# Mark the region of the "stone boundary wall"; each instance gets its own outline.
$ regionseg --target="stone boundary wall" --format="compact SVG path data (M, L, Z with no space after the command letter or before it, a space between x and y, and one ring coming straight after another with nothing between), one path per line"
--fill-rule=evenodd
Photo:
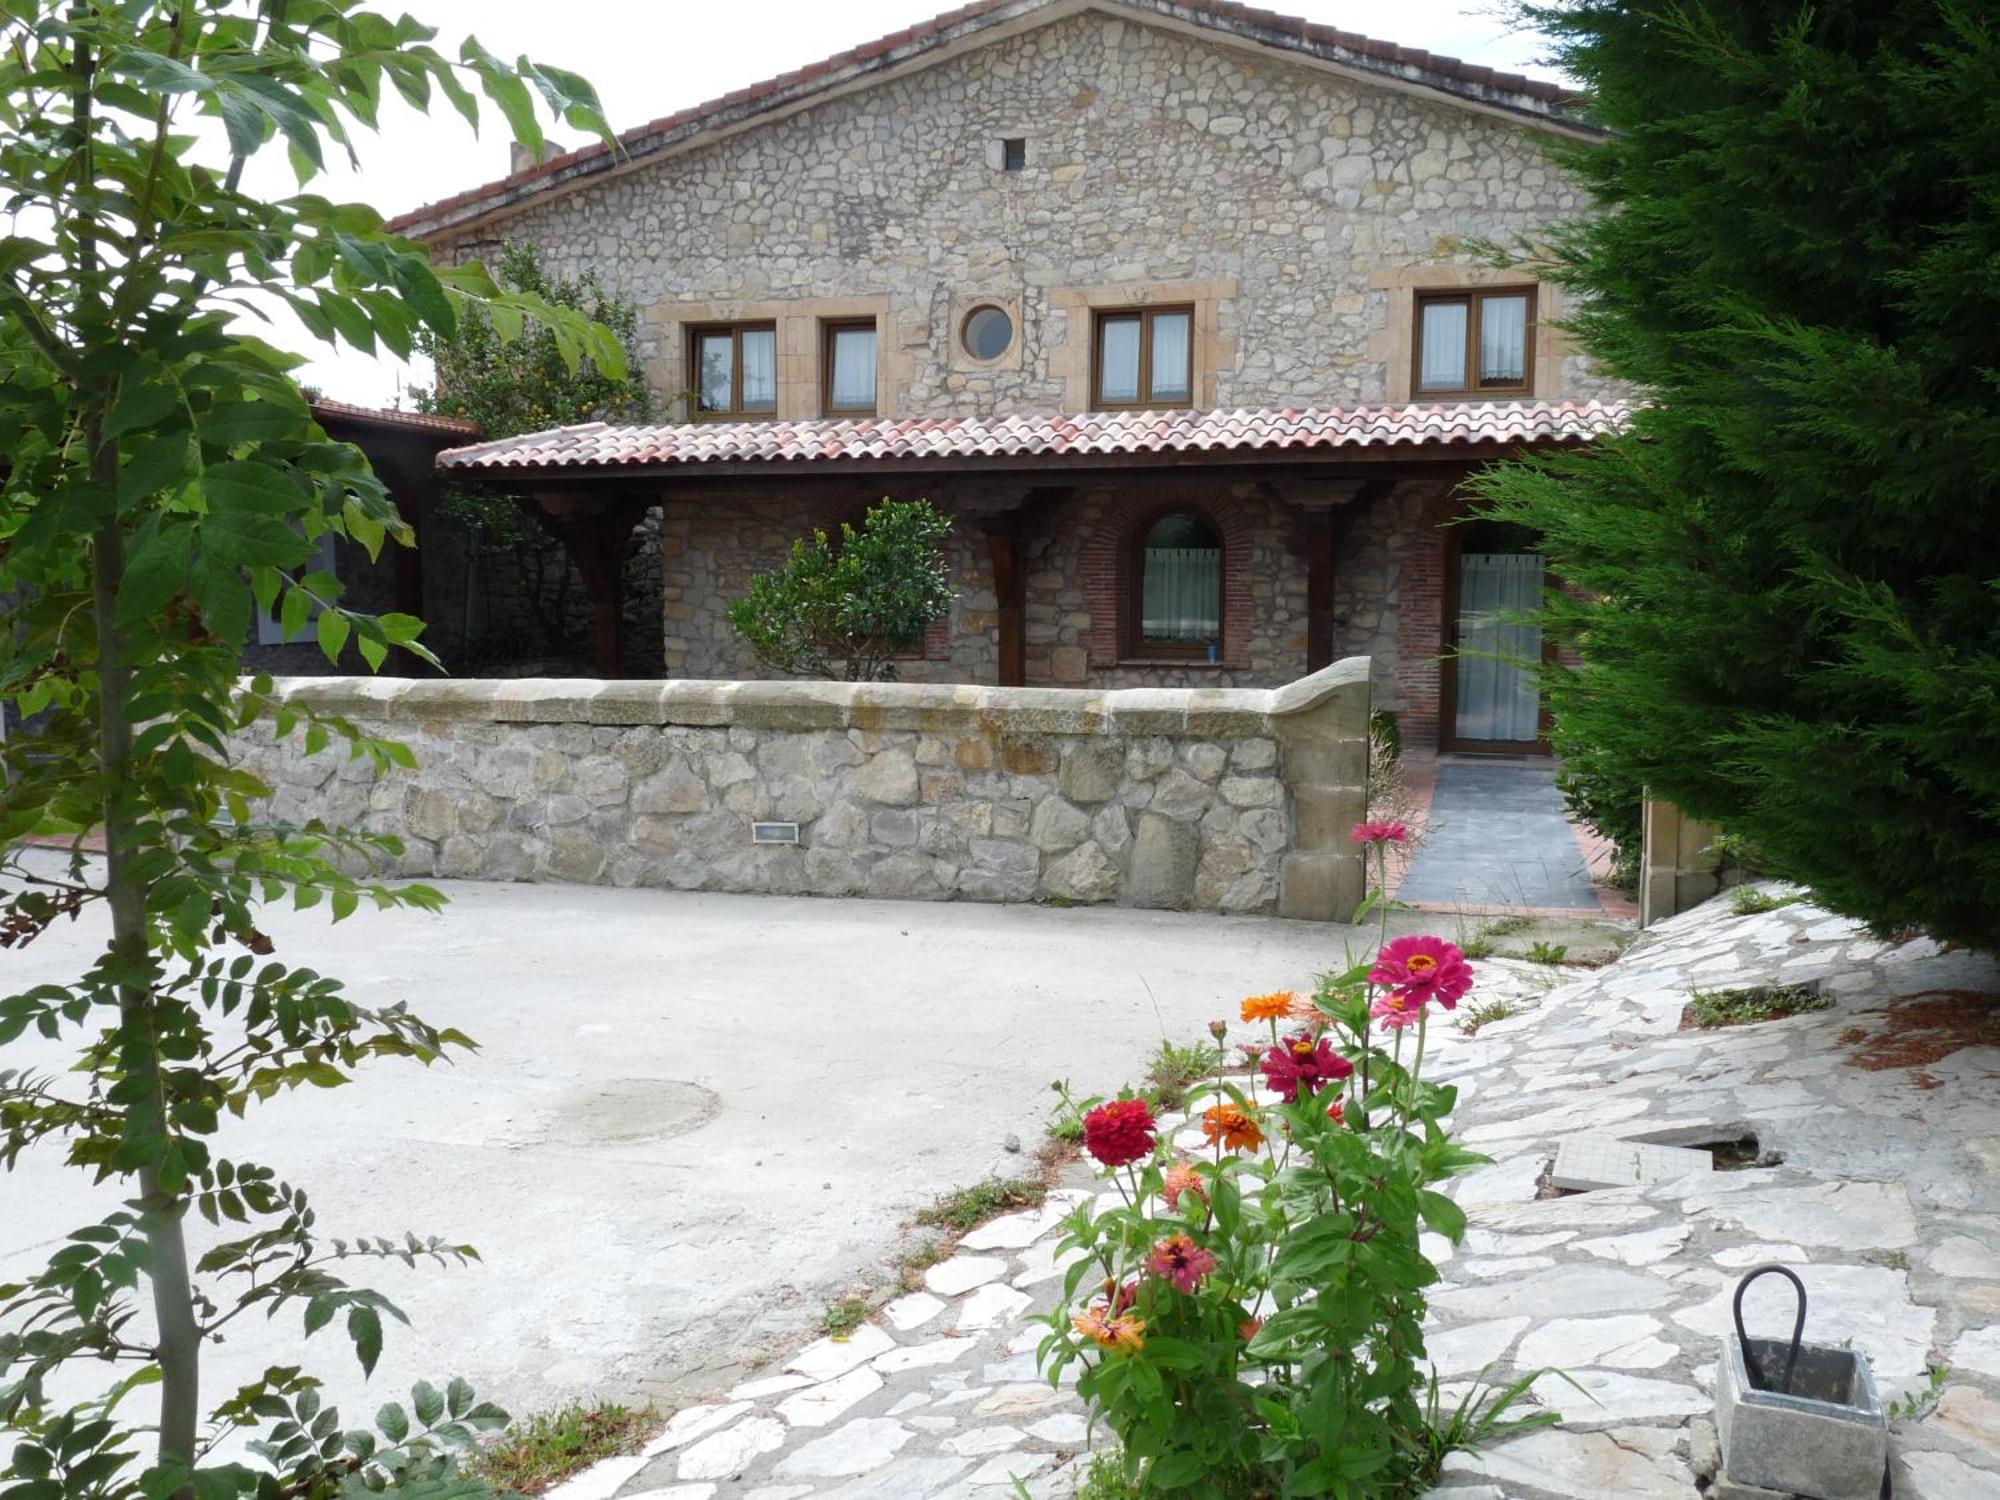
M242 763L273 786L270 816L396 834L407 842L399 874L504 880L552 880L701 890L1017 902L1045 900L1348 920L1363 893L1363 863L1347 832L1364 815L1370 661L1357 656L1278 689L1130 689L1103 691L888 683L280 678L278 697L309 710L341 716L413 747L419 769L383 774L333 748L311 758L258 723L236 739ZM797 823L798 844L752 844L752 822Z

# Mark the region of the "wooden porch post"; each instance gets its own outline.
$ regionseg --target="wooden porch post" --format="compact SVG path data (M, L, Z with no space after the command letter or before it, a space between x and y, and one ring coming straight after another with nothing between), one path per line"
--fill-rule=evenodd
M1300 544L1307 558L1307 594L1306 669L1309 673L1330 665L1335 659L1334 639L1337 550L1352 519L1352 503L1365 486L1361 479L1293 481L1277 486L1279 496L1299 509Z
M997 605L998 643L998 684L1004 687L1025 685L1025 578L1020 563L1020 521L1018 513L987 514L981 518L994 580Z
M563 498L538 496L531 504L538 521L559 540L576 565L592 600L594 613L593 652L596 675L608 679L622 676L623 619L623 568L633 551L632 535L647 507L643 500L616 500L587 509Z

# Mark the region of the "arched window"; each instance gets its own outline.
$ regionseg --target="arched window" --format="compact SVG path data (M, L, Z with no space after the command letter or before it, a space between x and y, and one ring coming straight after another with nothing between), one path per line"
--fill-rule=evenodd
M1156 518L1136 539L1130 563L1129 654L1136 657L1178 656L1220 660L1223 611L1223 549L1220 534L1207 517L1183 510Z

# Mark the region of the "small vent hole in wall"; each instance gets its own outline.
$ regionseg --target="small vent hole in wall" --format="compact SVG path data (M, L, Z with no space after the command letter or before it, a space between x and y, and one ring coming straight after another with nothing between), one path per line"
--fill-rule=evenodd
M1009 172L1018 172L1024 170L1026 158L1026 145L1025 138L1003 138L1001 145L1002 169Z

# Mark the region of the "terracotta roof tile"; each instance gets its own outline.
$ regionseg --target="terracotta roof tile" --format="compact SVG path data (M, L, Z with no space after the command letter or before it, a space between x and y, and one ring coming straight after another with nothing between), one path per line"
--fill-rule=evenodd
M371 407L318 397L309 400L309 406L316 418L328 418L378 426L402 428L461 436L478 436L482 429L473 421L398 409Z
M412 210L388 221L389 230L424 235L512 203L568 179L608 168L622 158L638 158L693 134L730 109L775 98L786 91L865 67L904 48L919 48L947 39L953 30L1001 12L1025 13L1035 8L1031 0L975 0L925 22L863 44L801 68L755 83L620 133L617 152L597 141L509 175ZM1525 112L1566 120L1578 97L1564 86L1353 33L1302 18L1253 9L1229 0L1126 0L1136 12L1155 11L1164 19L1180 19L1282 47L1335 56L1335 60L1411 78L1448 92L1495 91L1512 97L1503 101Z
M689 468L751 464L802 464L836 459L878 461L889 467L901 459L977 460L1179 452L1215 454L1277 450L1581 443L1616 429L1629 415L1631 403L1590 401L1383 405L1292 410L1147 411L1008 418L836 419L631 426L584 424L444 451L438 466L467 474L556 469Z

